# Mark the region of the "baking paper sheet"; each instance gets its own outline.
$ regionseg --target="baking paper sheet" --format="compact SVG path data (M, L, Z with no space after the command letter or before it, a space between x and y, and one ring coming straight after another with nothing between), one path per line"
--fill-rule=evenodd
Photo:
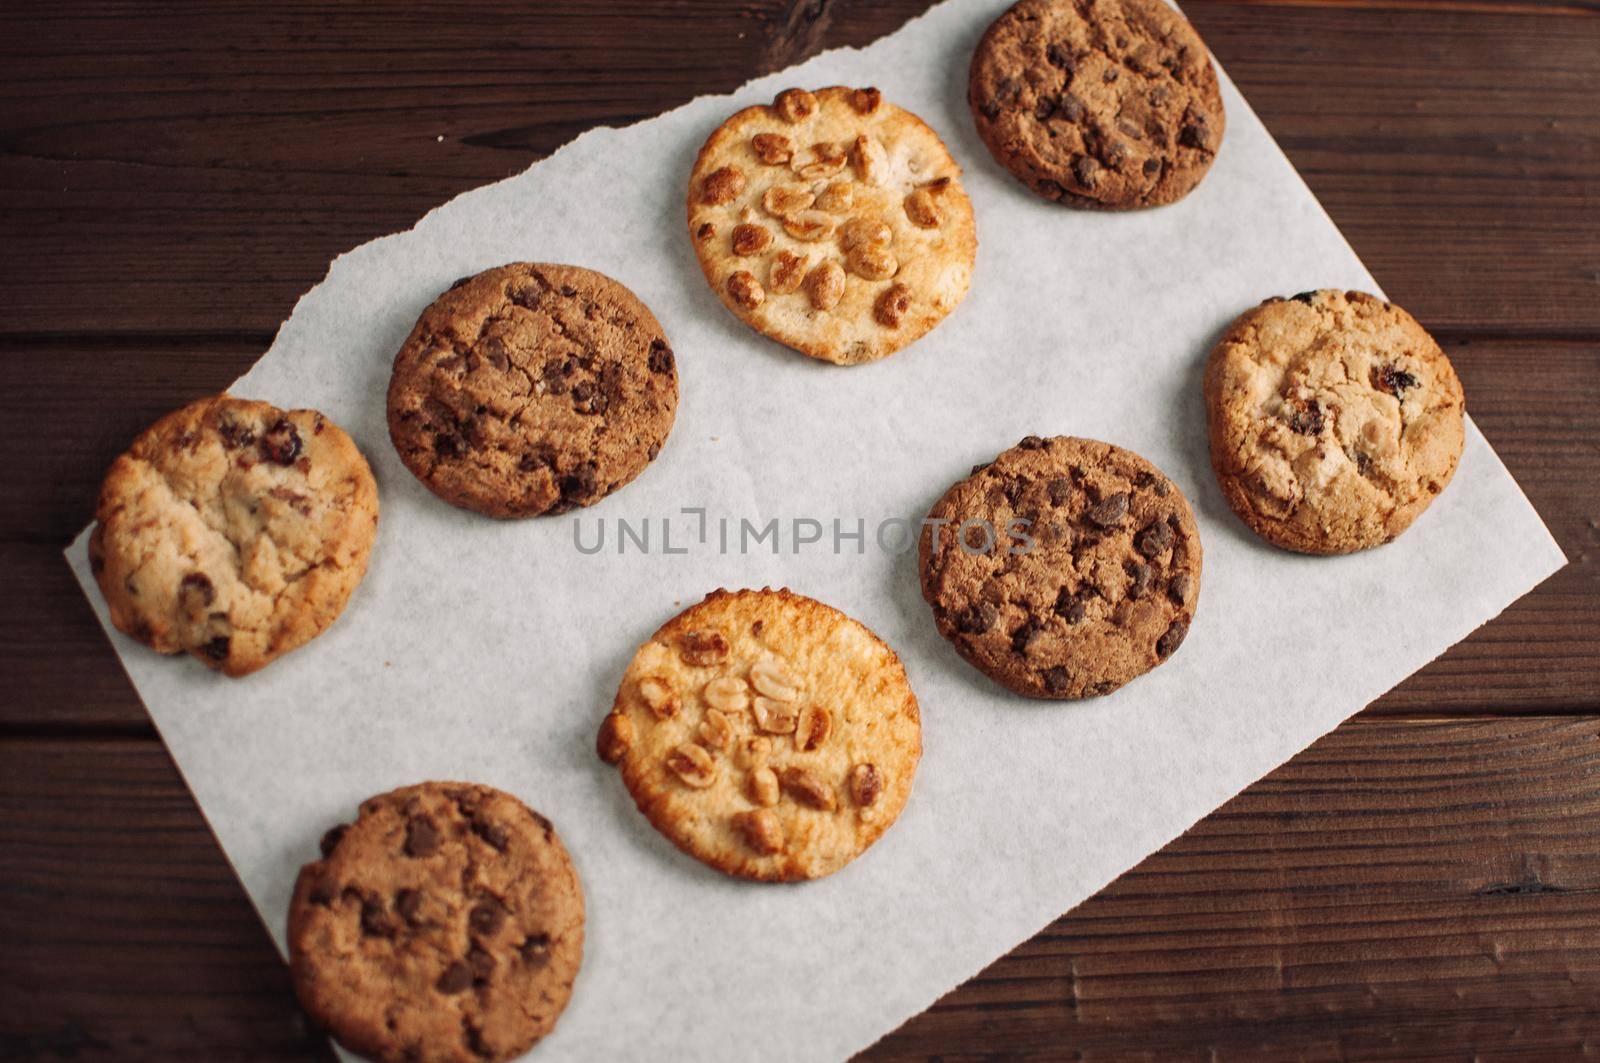
M865 50L841 50L623 130L596 129L517 177L467 193L402 232L340 256L234 391L283 406L318 407L349 430L373 464L383 494L379 536L367 578L330 632L255 676L236 682L109 635L227 854L281 948L291 883L324 832L371 794L424 779L471 779L510 790L553 819L574 857L588 898L587 951L571 1004L540 1058L829 1059L863 1048L1092 893L1494 615L1564 563L1559 548L1475 427L1452 485L1402 539L1378 550L1333 560L1302 557L1263 546L1227 511L1208 468L1199 379L1205 353L1228 320L1266 296L1319 287L1378 288L1227 79L1227 136L1211 176L1181 204L1129 215L1076 212L1039 201L993 163L975 135L964 99L968 55L983 29L1009 0L949 2ZM677 853L633 808L615 772L595 759L592 736L631 654L658 624L714 587L787 585L860 617L901 653L922 706L926 752L904 816L863 858L825 881L779 888L732 881ZM934 125L964 166L981 236L973 290L955 314L918 344L876 365L844 369L814 362L758 337L726 311L702 281L682 219L685 179L700 143L726 115L789 85L872 84ZM919 594L914 555L883 552L873 540L882 521L917 520L952 481L1028 433L1089 435L1139 451L1166 471L1194 503L1207 557L1196 623L1172 661L1111 696L1084 703L1039 703L1010 696L975 673L941 640ZM405 472L387 438L383 398L393 355L423 307L460 275L520 259L578 263L620 278L655 310L678 354L682 397L676 426L658 461L633 485L580 514L501 524L441 504ZM617 521L651 521L651 553L616 553ZM782 537L738 551L740 522L775 519ZM104 621L80 536L68 556ZM793 519L819 520L824 541L794 547ZM865 550L831 541L835 518L848 533L867 523ZM589 546L605 522L606 550L590 556L575 548L575 522ZM671 520L674 555L662 553L660 520Z

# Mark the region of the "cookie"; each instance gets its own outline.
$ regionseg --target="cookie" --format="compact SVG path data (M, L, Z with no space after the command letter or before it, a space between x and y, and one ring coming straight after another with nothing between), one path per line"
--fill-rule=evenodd
M783 590L717 591L666 623L640 648L629 667L597 738L601 759L616 765L636 804L656 828L684 852L729 875L765 881L812 879L831 874L863 852L895 821L909 796L921 749L920 711L895 651L859 622L820 602Z
M433 493L455 505L498 518L527 517L590 505L633 480L657 456L673 425L677 401L675 357L656 318L630 290L602 274L575 266L515 263L460 280L426 309L396 357L388 390L388 421L392 442L408 469Z
M734 114L708 138L695 163L688 188L688 229L707 282L733 312L758 332L812 357L837 364L856 364L884 358L924 335L956 307L968 290L977 247L972 206L960 183L961 171L938 136L919 118L882 99L878 90L832 87L815 91L787 89L770 105L753 106Z
M584 902L577 875L550 822L509 794L485 786L431 781L374 797L362 803L356 823L332 829L322 839L322 857L299 871L289 910L288 945L294 987L304 1008L347 1049L374 1060L482 1063L516 1058L552 1030L568 1000L583 956Z
M1225 118L1218 80L1203 41L1185 18L1161 0L1021 0L992 23L977 48L970 67L968 96L979 134L998 162L1042 197L1071 206L1120 210L1167 205L1187 195L1206 175L1223 139Z
M1105 443L1078 438L1029 436L949 489L932 508L919 543L921 587L940 631L974 667L1014 692L1037 698L1072 699L1107 694L1166 661L1184 640L1195 613L1200 587L1202 553L1197 527L1185 497L1169 479L1139 455Z
M364 574L376 530L379 497L369 466L349 436L316 410L289 411L223 394L196 401L153 424L112 464L101 487L89 549L90 565L117 629L164 654L187 653L230 676L245 676L316 637L337 618Z
M1212 464L1224 497L1246 524L1267 541L1290 550L1316 554L1341 554L1388 543L1405 531L1451 480L1464 445L1464 394L1452 364L1432 337L1405 311L1366 293L1323 290L1270 300L1236 318L1210 355L1203 381Z

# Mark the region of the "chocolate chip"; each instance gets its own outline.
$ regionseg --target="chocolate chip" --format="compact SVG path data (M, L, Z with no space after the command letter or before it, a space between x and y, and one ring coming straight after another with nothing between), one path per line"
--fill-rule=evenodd
M229 655L231 643L230 636L220 635L211 639L201 647L202 654L212 660L218 662L226 660Z
M473 1023L464 1021L463 1025L465 1030L467 1046L474 1054L485 1059L496 1058L497 1053L493 1046L487 1041L481 1028Z
M1025 491L1028 481L1022 478L1009 478L1003 483L1002 491L1008 502L1015 508Z
M1180 605L1185 604L1192 586L1192 578L1190 574L1185 572L1180 572L1173 577L1168 585L1167 592L1170 599Z
M454 994L465 990L473 983L472 969L464 962L458 961L451 964L440 976L434 986L440 992L446 994Z
M1156 643L1156 651L1159 657L1164 659L1170 656L1182 643L1187 633L1188 627L1188 621L1184 616L1175 619Z
M1161 164L1159 160L1155 158L1147 158L1142 165L1142 173L1147 176L1152 176L1161 170Z
M1074 70L1073 56L1070 49L1060 42L1051 43L1047 51L1047 59L1050 64L1066 72L1069 82Z
M218 426L218 432L226 446L232 449L240 449L251 444L255 441L255 432L248 427L227 419Z
M647 450L647 460L653 461L658 458L660 450L660 445L653 442Z
M281 418L272 425L260 439L260 451L264 459L282 466L292 465L301 453L301 440L295 426L285 418Z
M1127 594L1130 599L1139 600L1147 591L1152 581L1153 575L1151 567L1141 562L1129 562L1126 566L1126 570L1132 579Z
M185 575L180 583L179 594L188 603L197 599L198 607L210 606L215 600L215 588L210 579L203 573L196 572Z
M1056 100L1048 96L1041 95L1038 99L1035 106L1034 115L1037 121L1042 122L1047 121L1056 110Z
M1155 521L1139 535L1136 544L1138 551L1148 558L1153 558L1170 548L1174 539L1173 529L1165 521Z
M475 946L468 951L467 963L471 970L475 981L480 983L488 980L496 965L494 958L490 953L479 947Z
M562 284L559 289L561 296L568 298L573 298L577 293L575 288L568 284Z
M469 914L469 926L473 933L492 938L503 926L507 917L506 909L496 900L491 899L476 905Z
M1120 169L1130 153L1126 144L1120 141L1111 141L1104 147L1102 155L1106 165L1114 169Z
M1101 167L1098 161L1090 156L1084 155L1077 158L1073 164L1073 171L1079 184L1084 187L1092 188L1097 181Z
M595 381L581 381L572 390L573 409L580 414L593 415L603 414L609 406L609 397L602 387Z
M529 936L518 949L524 961L530 964L541 966L548 962L550 938L546 932Z
M1013 631L1011 645L1014 652L1024 656L1029 646L1041 631L1041 626L1036 618L1030 617Z
M1315 295L1315 291L1304 291L1291 296L1291 299L1302 303L1306 305L1313 305Z
M648 364L651 371L660 374L665 374L673 371L675 364L674 352L662 339L658 338L651 341L649 352Z
M319 844L319 850L324 858L330 857L340 841L348 830L348 825L341 824L329 829L322 837Z
M395 932L395 926L381 903L374 899L368 899L363 902L360 923L363 936L392 937Z
M990 463L986 462L977 464L971 467L969 474L969 476L974 476L990 467Z
M1066 587L1062 587L1053 608L1056 614L1064 618L1069 625L1076 624L1082 621L1086 615L1086 606L1083 598L1073 593Z
M509 844L509 835L505 828L499 824L483 820L474 819L471 830L486 843L497 851L504 852Z
M1417 380L1414 375L1390 364L1380 367L1375 367L1372 373L1372 386L1401 399L1405 390L1416 386Z
M1116 82L1120 76L1120 68L1116 67L1108 67L1103 74L1103 83L1110 84Z
M419 917L423 899L421 892L414 889L403 889L398 892L395 902L395 909L408 924L416 925Z
M1047 446L1047 442L1042 438L1036 435L1029 435L1020 440L1017 445L1019 449L1030 450L1038 450L1043 449Z
M592 497L597 489L597 480L596 467L592 462L578 466L571 474L560 478L558 485L562 499L569 502L582 502Z
M1320 435L1325 425L1324 414L1318 402L1313 399L1304 405L1294 409L1289 418L1289 427L1295 433L1312 436Z
M1067 122L1076 124L1084 118L1085 112L1085 105L1077 97L1070 95L1063 95L1057 102L1057 114Z
M1181 127L1179 135L1179 143L1185 146L1205 151L1208 147L1210 138L1209 128L1204 118L1200 116L1196 116Z
M991 96L983 101L980 105L980 111L986 119L993 120L997 118L1002 106L995 98Z
M1129 499L1127 493L1119 492L1106 498L1089 510L1087 514L1088 520L1102 528L1110 528L1119 525L1127 516Z
M712 223L706 222L701 224L696 233L698 239L703 240L711 238L715 233L715 228Z
M962 633L976 635L985 633L991 629L998 620L998 609L990 602L977 602L957 617L957 629Z
M431 818L425 815L417 815L408 820L404 848L406 855L413 857L427 857L438 851L441 841L441 837L437 827Z
M453 291L458 289L473 280L475 275L468 275L460 278L453 282L447 290Z
M1071 686L1071 676L1067 669L1061 666L1054 666L1041 673L1046 689L1052 693L1063 693Z
M1059 477L1050 481L1046 488L1051 502L1056 505L1061 505L1065 503L1073 496L1073 485L1070 479L1065 477Z

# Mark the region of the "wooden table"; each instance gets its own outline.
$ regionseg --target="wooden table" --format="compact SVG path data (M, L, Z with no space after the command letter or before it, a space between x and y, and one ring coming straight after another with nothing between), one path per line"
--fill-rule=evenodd
M0 10L1 349L5 366L0 554L9 583L0 610L0 1056L9 1059L325 1059L327 1050L295 1005L285 972L59 555L88 517L101 473L137 430L169 408L225 386L264 350L279 323L337 253L409 223L455 193L518 171L591 125L628 123L835 45L865 43L899 26L927 0L609 0L605 2L373 3L358 7L240 1L230 9L12 0ZM1279 4L1190 2L1196 25L1389 294L1436 332L1463 376L1472 413L1572 559L1572 565L1442 658L877 1046L875 1058L1033 1054L1095 1058L1562 1058L1600 1046L1600 256L1600 8L1593 2L1287 1Z

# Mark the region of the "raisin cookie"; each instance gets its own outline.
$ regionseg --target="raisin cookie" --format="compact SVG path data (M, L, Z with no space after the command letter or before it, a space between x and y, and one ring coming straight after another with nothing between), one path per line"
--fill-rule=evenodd
M1109 209L1145 208L1176 202L1197 186L1209 169L1223 138L1225 119L1218 79L1203 42L1187 20L1161 0L1021 0L992 23L973 56L969 78L969 101L980 135L998 162L1044 198L1073 206Z
M356 823L331 829L322 841L322 858L300 870L289 911L288 944L294 987L303 1005L344 1047L369 1058L386 1061L418 1060L481 1063L515 1058L551 1031L569 999L583 951L584 903L577 875L549 821L507 793L473 784L430 782L374 797L362 803Z
M968 290L977 247L972 207L960 183L960 169L938 136L919 118L883 100L878 90L831 87L812 92L789 88L770 105L747 107L718 127L701 149L688 184L688 225L707 282L733 312L759 332L812 357L841 365L882 359L922 336L954 309Z
M388 391L388 420L392 442L409 470L436 495L452 504L498 518L525 517L590 505L633 480L657 456L673 425L677 402L675 357L655 317L629 289L600 273L572 266L515 262L459 281L427 308L396 357Z
M919 544L921 586L940 631L973 666L1013 691L1032 697L1066 699L1106 694L1164 662L1182 643L1196 610L1203 552L1188 502L1173 483L1141 456L1105 443L1078 438L1029 436L949 489L931 510Z
M202 399L170 414L145 431L110 467L101 489L88 551L91 567L117 629L164 654L188 653L229 676L245 676L316 637L337 618L364 574L376 531L379 495L368 464L348 435L315 410L288 411L223 394Z
M601 759L617 766L635 802L656 828L683 851L726 874L764 881L812 880L834 872L864 851L895 821L909 796L921 749L920 717L903 666L893 650L859 622L822 603L784 590L717 591L663 625L635 655L597 739Z
M1452 364L1432 337L1405 311L1366 293L1324 290L1268 300L1235 320L1211 353L1204 376L1211 459L1222 493L1235 512L1262 538L1286 549L1315 554L1342 554L1387 543L1405 531L1451 480L1464 445L1464 394Z

